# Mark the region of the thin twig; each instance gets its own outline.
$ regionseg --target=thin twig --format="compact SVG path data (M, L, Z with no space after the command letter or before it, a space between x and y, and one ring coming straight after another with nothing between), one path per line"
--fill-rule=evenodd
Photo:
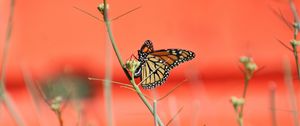
M238 65L239 70L244 74L246 74L246 73L242 67Z
M137 10L141 8L141 6L139 6L135 8L131 10L130 9L127 13L126 11L125 13L118 16L112 19L112 21L114 21L128 14Z
M35 85L38 92L44 101L48 106L51 106L51 104L48 100L48 99L39 85L39 84L36 83Z
M34 84L34 83L31 76L28 71L23 65L22 67L21 67L25 83L25 84L31 95L35 105L35 109L36 107L38 111L40 109L38 103L39 103L38 92L35 87Z
M283 21L287 26L290 30L293 30L292 23L287 21L287 20L282 13L283 12L279 9L277 12L274 8L269 7L275 15Z
M120 82L109 80L104 79L92 78L87 78L90 80L105 81L103 82L107 81L111 81L110 82L124 86L132 87L132 85Z
M189 79L186 79L184 80L179 83L172 89L166 94L163 96L157 99L157 101L161 101L162 100L166 97L170 95L172 93L185 82Z
M75 6L73 6L73 8L85 14L86 14L99 21L103 22L105 22L92 14L82 9ZM111 21L114 21L122 17L123 17L128 14L137 10L141 8L141 6L139 6L131 10L129 10L129 11L122 14L112 19Z
M75 6L72 7L79 11L90 16L95 19L99 21L103 21L102 22L104 21L102 20L90 13L82 9Z
M280 44L292 52L293 52L293 49L288 46L280 40L276 38L275 38Z
M36 114L36 117L39 123L40 123L39 125L41 125L41 115L40 110L41 109L39 105L40 100L38 96L38 92L34 85L34 83L31 76L28 71L24 66L21 66L21 70L23 75L26 87L29 92L33 102L33 106Z
M167 126L172 123L172 122L178 115L183 109L184 106L182 106L176 113L168 122L166 125Z
M136 93L136 90L132 88L124 86L119 86L122 88L123 88L127 89ZM154 99L149 96L145 94L143 94L148 100L153 101L153 100Z
M253 76L254 76L259 72L266 68L266 66L262 66L260 67L256 70L253 72Z
M119 87L124 88L134 92L136 92L134 89L126 86L121 86Z

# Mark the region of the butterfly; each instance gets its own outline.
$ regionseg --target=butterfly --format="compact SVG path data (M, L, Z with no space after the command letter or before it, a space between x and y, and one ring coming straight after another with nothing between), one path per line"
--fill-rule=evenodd
M135 78L140 78L142 87L145 89L151 89L156 87L159 86L165 82L169 75L169 71L181 63L188 61L196 57L194 52L182 49L166 49L154 50L152 42L150 40L146 40L142 46L140 50L138 50L138 60L140 63L139 67L135 70L134 75Z

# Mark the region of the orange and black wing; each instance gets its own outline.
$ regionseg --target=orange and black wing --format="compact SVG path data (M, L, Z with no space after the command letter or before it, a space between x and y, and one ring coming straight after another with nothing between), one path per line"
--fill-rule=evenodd
M173 68L181 63L188 61L194 58L195 56L194 52L180 49L167 49L165 50L158 50L154 51L151 53L147 54L147 56L144 60L144 62L141 67L141 75L140 77L142 81L142 87L148 89L154 88L164 83L169 75L169 71Z
M181 63L188 61L194 58L195 57L195 53L191 51L180 49L166 49L161 50L157 50L149 54L150 55L152 55L158 57L165 62L166 62L166 63L169 67L169 69L171 69L180 64Z

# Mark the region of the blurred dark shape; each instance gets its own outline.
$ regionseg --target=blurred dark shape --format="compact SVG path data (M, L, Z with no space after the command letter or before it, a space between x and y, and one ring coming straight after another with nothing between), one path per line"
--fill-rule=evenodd
M65 100L79 100L87 98L91 98L93 96L93 92L92 90L93 88L86 76L82 76L74 74L69 74L63 73L56 76L49 78L43 82L42 82L41 86L41 90L42 90L45 96L45 98L49 100L54 99L57 97L61 97Z

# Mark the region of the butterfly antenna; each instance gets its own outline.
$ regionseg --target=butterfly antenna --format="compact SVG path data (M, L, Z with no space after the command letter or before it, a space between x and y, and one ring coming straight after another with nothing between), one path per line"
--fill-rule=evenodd
M133 54L135 53L131 53L131 56L130 57L126 59L126 61L130 60L134 59L133 58L137 60L137 57Z

